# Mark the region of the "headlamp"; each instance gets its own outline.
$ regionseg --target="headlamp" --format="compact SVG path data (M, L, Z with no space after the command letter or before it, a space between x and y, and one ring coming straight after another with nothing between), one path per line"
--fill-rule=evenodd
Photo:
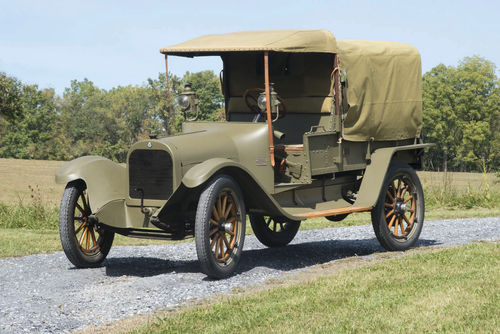
M258 107L264 112L266 110L266 106L267 100L266 95L265 93L261 93L258 98L257 101Z

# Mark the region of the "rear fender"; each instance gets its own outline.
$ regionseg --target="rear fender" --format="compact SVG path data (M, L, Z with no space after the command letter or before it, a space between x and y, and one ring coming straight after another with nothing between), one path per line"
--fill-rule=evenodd
M426 147L433 146L433 144L417 144L415 145L409 145L377 149L376 151L371 154L371 162L366 168L356 201L354 206L365 207L374 207L378 199L389 165L392 160L395 153L399 151L413 151L417 154Z
M82 180L86 184L91 208L93 212L97 212L103 206L110 201L122 199L126 197L128 186L126 168L106 158L95 156L85 156L73 160L66 163L57 170L55 177L56 184L66 184L73 181Z

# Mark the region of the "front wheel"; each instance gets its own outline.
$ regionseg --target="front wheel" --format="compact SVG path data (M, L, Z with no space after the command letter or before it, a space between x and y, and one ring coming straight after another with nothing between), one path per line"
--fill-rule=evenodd
M242 193L236 182L230 176L220 175L211 180L201 194L198 204L195 221L195 239L196 249L201 269L207 276L220 279L230 276L236 268L240 259L243 247L245 234L246 216Z
M405 163L395 162L390 165L377 203L371 214L373 227L377 238L382 246L389 251L402 251L406 250L414 245L418 239L422 229L425 209L423 191L420 181L414 169Z
M284 246L291 242L297 233L300 227L300 221L288 221L283 218L275 217L265 217L261 215L257 215L251 214L250 219L251 225L255 235L260 242L266 246L271 247L279 247Z
M59 222L59 230L62 247L69 261L78 268L87 268L99 266L106 257L112 245L114 237L114 233L98 226L88 218L92 212L90 206L88 196L85 187L81 184L72 182L67 185L63 195L60 207Z

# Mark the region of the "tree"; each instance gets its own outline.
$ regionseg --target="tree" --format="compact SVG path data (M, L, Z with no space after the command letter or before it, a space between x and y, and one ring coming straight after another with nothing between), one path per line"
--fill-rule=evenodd
M22 112L21 106L22 86L21 82L14 78L8 76L4 73L0 73L0 118L3 117L9 119L13 119L17 117L21 116Z
M458 121L455 109L456 91L453 85L455 72L453 68L440 64L423 75L423 116L424 128L423 133L426 141L435 143L437 146L429 149L429 155L431 163L441 163L443 171L447 171L448 167L448 159L456 157L456 144L460 135L456 126Z
M446 67L442 63L423 75L424 136L426 141L436 143L437 146L429 150L427 161L428 165L442 164L442 170L447 171L450 166L455 170L467 170L498 169L499 151L498 126L500 114L500 98L499 81L495 74L495 64L485 59L476 56L464 58L457 67Z
M174 97L178 96L181 90L181 82L179 78L169 72L169 91L167 91L167 81L165 73L160 73L157 79L148 78L146 88L152 101L152 109L150 112L150 116L154 119L160 120L162 123L162 130L166 135L174 134L180 131L181 116L176 112L175 101Z
M180 132L181 128L181 124L184 120L183 115L175 99L184 89L184 84L188 83L192 83L192 88L197 94L199 101L199 120L212 121L219 121L225 119L223 106L224 98L221 92L220 82L217 76L211 71L203 71L195 73L186 72L182 79L173 74L169 73L169 92L167 92L166 81L166 77L164 73L159 74L158 79L153 79L149 78L146 86L152 99L150 115L150 119L157 119L162 121L166 134L174 134Z
M51 153L59 149L52 145L54 126L57 117L55 103L55 95L52 89L39 90L37 85L23 85L20 91L18 109L15 113L19 116L9 121L9 126L3 129L1 139L0 156L29 159L47 159L52 158Z
M498 83L498 79L495 74L495 66L491 61L475 56L473 57L467 57L458 65L456 73L456 81L457 89L461 92L457 96L456 108L459 120L459 126L463 133L458 150L458 158L467 166L471 169L481 170L483 166L491 168L496 168L492 164L495 154L495 150L500 148L494 147L495 135L498 136L498 120L500 116L500 89Z

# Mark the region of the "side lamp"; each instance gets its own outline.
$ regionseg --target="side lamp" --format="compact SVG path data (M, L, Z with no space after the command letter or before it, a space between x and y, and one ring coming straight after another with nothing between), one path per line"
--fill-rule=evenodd
M196 94L191 87L191 83L186 83L182 92L177 99L177 102L181 109L183 113L185 120L190 121L196 121L198 117L198 108L199 100ZM188 118L187 113L189 110L196 115L192 118Z

